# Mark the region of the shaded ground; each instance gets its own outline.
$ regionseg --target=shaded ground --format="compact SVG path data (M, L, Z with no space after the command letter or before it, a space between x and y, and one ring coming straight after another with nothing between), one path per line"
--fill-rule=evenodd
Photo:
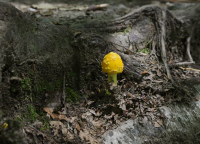
M121 55L123 61L128 61L126 55L130 56L141 63L137 64L141 77L135 78L130 75L129 70L124 69L124 73L118 75L118 87L110 85L111 96L105 95L106 83L107 79L105 74L101 73L101 70L96 71L94 64L100 64L96 55L87 61L87 66L83 75L84 83L75 75L78 70L77 65L72 65L72 67L62 71L62 67L58 67L54 76L48 75L52 72L45 72L45 69L50 69L51 65L47 62L46 67L42 64L38 64L37 60L25 62L26 64L20 69L15 65L7 66L4 71L4 83L6 77L10 77L11 85L6 89L10 92L11 97L4 97L4 104L2 118L4 119L1 123L7 122L9 127L3 128L1 138L7 143L13 140L18 141L22 143L20 139L25 135L24 143L84 143L88 142L92 143L103 143L102 135L107 131L118 127L125 121L129 119L139 118L141 126L146 124L150 120L153 124L154 128L164 128L164 118L158 110L159 106L167 106L173 102L181 101L185 102L189 99L183 100L185 93L178 89L173 87L168 78L164 66L159 58L156 54L151 54L152 48L152 39L130 50L125 49ZM95 11L87 11L89 5L59 4L32 5L13 3L14 6L31 16L39 26L31 28L35 34L40 31L46 28L47 37L50 37L49 29L55 25L59 27L66 26L59 31L55 31L55 39L58 33L66 38L71 32L62 32L68 29L85 28L85 32L91 30L88 25L82 25L83 22L87 21L95 24L95 20L106 20L118 18L130 12L130 8L124 5L112 4L108 7ZM181 82L186 78L199 77L200 73L196 70L188 70L180 67L171 69L172 75L182 88L188 82ZM168 64L184 59L188 61L188 57L183 56L184 54L181 50L176 52L172 50L171 55L168 55ZM86 45L91 46L95 51L97 46L93 42L93 31L90 32L91 39L85 41ZM131 33L131 28L126 28L115 34L116 37L121 35L125 36ZM46 81L35 81L37 76L46 77L46 80L50 79L54 82L47 85ZM83 31L80 32L74 31L74 37L70 39L73 47L73 42L71 39L78 37ZM74 54L71 60L79 61L79 54ZM21 137L15 138L14 130L21 133ZM15 71L19 71L20 75L12 75ZM66 103L63 103L63 95L66 96ZM72 52L63 50L63 53L67 53L72 54ZM199 100L199 97L193 97L192 100ZM16 122L6 120L15 118ZM99 44L106 45L99 39ZM121 49L116 46L111 46L115 49ZM43 42L42 39L38 39L38 43ZM22 128L18 127L19 123L22 123ZM54 38L49 45L54 44ZM64 45L54 45L60 48ZM50 61L58 61L50 58ZM22 72L29 74L24 76ZM33 89L38 93L32 93ZM65 57L60 54L61 59ZM23 50L26 52L26 45ZM40 23L45 24L40 27ZM180 48L184 45L180 43ZM37 46L32 48L37 50ZM50 54L54 50L49 50ZM104 36L102 32L97 31ZM37 97L42 94L41 98ZM30 40L29 36L26 40ZM140 83L140 79L144 80ZM91 52L91 49L86 52ZM46 53L45 57L49 56ZM91 43L86 42L91 41Z

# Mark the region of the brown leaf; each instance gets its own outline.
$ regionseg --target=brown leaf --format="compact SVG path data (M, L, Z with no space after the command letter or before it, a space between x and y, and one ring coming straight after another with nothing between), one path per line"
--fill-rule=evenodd
M60 115L58 116L59 120L63 120L70 121L70 119L65 116L67 115Z
M156 119L158 120L154 123L154 127L159 127L163 125L163 120L161 119Z
M80 126L77 122L76 128L79 132L80 130Z
M148 73L148 71L144 71L143 70L142 75Z
M100 121L97 121L93 120L92 123L93 124L95 128L100 128L102 124Z
M154 127L160 127L161 125L159 123L155 122L154 123Z
M79 137L81 138L81 140L89 141L91 144L99 144L99 142L92 137L87 129L83 129L85 130L81 130L79 133Z
M118 115L117 113L114 117L115 122L116 121L118 117Z
M87 103L87 105L91 105L94 101L90 101L90 99Z
M53 114L52 111L53 113L53 109L52 108L44 107L43 110L47 112L52 118L53 119L60 117L59 116L58 114Z
M197 102L200 98L199 94L197 97L196 95L196 97Z
M144 111L152 112L156 110L156 108L148 108Z
M135 114L131 112L130 112L126 115L132 118L136 117L135 116Z
M160 77L162 75L160 71L159 72L159 68L157 71L157 75Z
M50 121L49 123L51 128L54 129L54 135L60 136L59 135L59 131L61 125L62 134L66 135L68 132L67 127L66 129L66 124L65 126L62 122L58 121Z
M151 72L149 72L150 75L146 77L144 77L145 80L149 80L148 79L152 81L152 80L155 75L156 74L154 74Z

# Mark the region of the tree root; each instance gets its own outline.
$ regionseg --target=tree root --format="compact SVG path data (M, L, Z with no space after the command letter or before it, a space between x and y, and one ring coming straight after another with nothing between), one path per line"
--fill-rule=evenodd
M166 10L163 10L162 13L162 20L160 20L159 24L161 28L161 55L165 68L167 72L167 73L168 80L169 78L174 85L174 80L173 80L171 75L170 72L167 62L166 54L165 41L166 31L165 27L166 15Z

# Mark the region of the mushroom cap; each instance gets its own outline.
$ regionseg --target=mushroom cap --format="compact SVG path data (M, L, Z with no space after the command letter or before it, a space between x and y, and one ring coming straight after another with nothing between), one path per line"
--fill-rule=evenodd
M102 71L105 73L122 73L123 69L123 63L120 56L116 53L112 52L111 52L107 54L104 58L101 64L102 68Z

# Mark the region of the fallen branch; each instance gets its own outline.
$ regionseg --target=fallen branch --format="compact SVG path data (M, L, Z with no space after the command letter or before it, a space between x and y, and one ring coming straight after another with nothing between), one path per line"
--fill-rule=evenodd
M40 133L49 138L56 144L57 144L59 143L55 142L55 140L50 136L46 134L45 134L39 130L35 128L34 127L29 125L30 126L25 126L31 128L35 130Z
M180 67L181 69L186 70L191 70L195 71L200 72L200 70L191 68L186 68Z
M190 65L196 63L194 61L192 62L186 62L174 63L170 64L169 67L178 66Z

